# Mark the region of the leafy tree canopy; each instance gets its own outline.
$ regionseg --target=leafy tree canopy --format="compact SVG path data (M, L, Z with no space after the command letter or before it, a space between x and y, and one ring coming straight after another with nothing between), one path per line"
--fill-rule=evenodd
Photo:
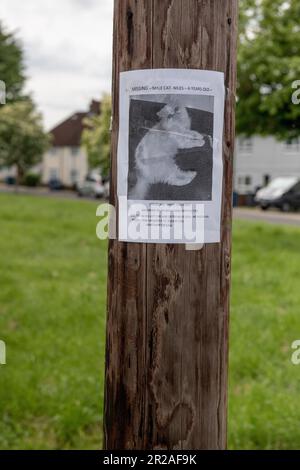
M258 134L263 135L274 135L281 139L291 139L300 135L300 105L292 104L292 94L295 90L292 87L293 82L300 79L300 28L299 24L300 12L300 0L243 0L241 7L240 39L238 59L238 93L237 116L237 132L241 134L250 135Z
M13 101L19 98L22 94L22 90L25 80L23 60L23 52L21 46L12 33L6 31L1 22L0 23L0 80L4 82L6 86L6 98L7 102Z
M91 168L100 168L103 176L108 176L110 165L110 141L111 105L111 99L109 95L103 95L101 102L101 114L85 119L85 129L82 136L82 146L86 149L88 156L89 164Z
M10 167L14 165L17 167L18 181L20 181L29 169L40 162L43 154L49 143L49 137L44 131L42 125L41 116L35 109L33 103L29 100L25 100L12 103L10 103L0 107L0 166Z

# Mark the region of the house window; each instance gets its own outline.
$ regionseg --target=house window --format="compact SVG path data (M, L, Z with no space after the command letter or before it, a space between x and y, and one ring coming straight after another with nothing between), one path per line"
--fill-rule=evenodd
M239 139L239 149L241 153L243 153L248 154L253 152L253 140L252 138L248 138L244 137Z
M291 153L295 153L299 152L300 148L300 143L298 138L294 139L290 139L285 142L285 148L286 152Z
M239 185L243 185L250 186L252 183L252 177L250 176L239 176L238 179L238 183Z
M71 147L71 152L72 156L77 156L79 152L79 147Z

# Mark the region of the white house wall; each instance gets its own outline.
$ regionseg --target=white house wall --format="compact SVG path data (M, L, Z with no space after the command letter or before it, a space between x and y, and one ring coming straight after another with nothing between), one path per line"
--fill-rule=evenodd
M81 148L59 147L55 147L51 149L44 155L42 167L42 181L44 184L48 184L49 180L55 178L61 181L66 186L72 187L75 182L83 181L88 172L88 164L86 152Z
M251 139L252 141L252 149L247 150L247 146L241 146L241 139L237 138L236 144L234 170L234 187L237 192L241 194L252 193L258 188L265 184L265 178L267 175L271 179L280 176L300 176L300 144L288 146L285 142L280 142L272 137L255 137ZM247 178L252 180L250 184L244 184Z

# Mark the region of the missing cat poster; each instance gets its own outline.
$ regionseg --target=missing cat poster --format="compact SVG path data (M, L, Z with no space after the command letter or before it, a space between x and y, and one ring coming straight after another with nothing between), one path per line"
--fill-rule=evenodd
M173 243L196 244L220 242L220 231L223 171L222 150L225 90L223 73L211 71L171 69L154 69L125 72L120 74L120 118L118 148L118 186L119 220L118 238L122 241L152 243Z

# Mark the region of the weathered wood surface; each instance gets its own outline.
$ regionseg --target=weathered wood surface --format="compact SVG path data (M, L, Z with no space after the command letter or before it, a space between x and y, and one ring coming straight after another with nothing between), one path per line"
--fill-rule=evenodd
M111 202L116 205L117 153L119 91L119 71L152 68L194 68L224 71L228 90L226 102L224 140L224 174L222 216L222 244L207 245L200 251L186 251L184 246L122 243L110 240L109 251L108 320L107 327L105 405L104 429L106 449L220 449L226 448L228 336L232 213L231 206L236 70L237 0L115 0L114 37L113 110Z

